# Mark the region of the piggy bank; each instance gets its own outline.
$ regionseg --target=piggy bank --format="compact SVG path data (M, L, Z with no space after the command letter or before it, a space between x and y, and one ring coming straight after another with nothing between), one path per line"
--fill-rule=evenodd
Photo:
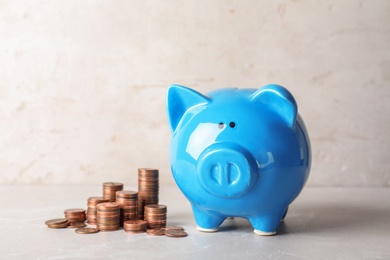
M167 95L167 107L168 119L172 134L170 152L171 170L177 185L191 204L198 230L208 232L215 232L227 217L241 217L250 221L255 233L262 235L273 235L286 214L289 206L301 191L309 175L311 157L309 140L305 125L297 110L297 104L290 92L280 85L268 85L258 89L245 89L229 88L216 90L204 95L184 86L170 85Z

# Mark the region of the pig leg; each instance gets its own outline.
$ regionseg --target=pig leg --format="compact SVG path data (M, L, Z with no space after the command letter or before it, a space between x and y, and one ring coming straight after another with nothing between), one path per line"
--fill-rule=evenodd
M259 235L268 236L276 234L276 230L280 223L281 219L280 216L283 214L278 214L276 215L267 215L257 216L249 218L249 220L254 228L254 232Z
M225 217L220 216L213 214L213 213L200 210L199 208L193 205L192 207L195 219L197 224L197 228L199 231L206 232L214 232L218 231L218 228L222 223L225 219Z

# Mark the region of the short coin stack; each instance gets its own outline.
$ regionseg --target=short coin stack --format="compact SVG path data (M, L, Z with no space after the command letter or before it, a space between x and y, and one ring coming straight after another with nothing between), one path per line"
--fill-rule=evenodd
M146 230L147 226L147 222L144 220L126 220L128 221L124 221L123 226L125 232L130 233L144 233Z
M144 207L149 204L158 204L159 198L159 173L158 169L139 168L138 171L138 219L144 219Z
M120 211L119 204L118 204L114 202L105 202L107 203L103 203L97 204L97 210L96 227L101 231L114 231L119 229L120 225Z
M54 219L48 220L44 223L50 228L54 228L56 229L61 228L65 228L69 225L69 221L65 218L57 218L59 219Z
M85 210L83 209L73 208L75 209L67 209L64 211L65 217L69 222L68 228L78 228L87 226L84 223L86 219Z
M89 197L87 207L88 205L86 217L88 225L89 224L94 224L96 223L97 211L96 205L100 203L109 202L109 200L107 199L103 199L103 197Z
M137 219L137 210L138 192L134 191L125 191L121 190L123 191L117 191L116 194L116 203L118 203L120 208L120 223L122 224L124 221L129 220Z
M123 183L113 182L107 182L103 183L103 199L109 200L111 202L115 202L116 198L116 192L119 191L123 190Z
M165 205L153 204L149 204L151 205L146 205L145 208L144 217L147 222L147 227L150 229L158 229L166 227L167 217L167 208Z

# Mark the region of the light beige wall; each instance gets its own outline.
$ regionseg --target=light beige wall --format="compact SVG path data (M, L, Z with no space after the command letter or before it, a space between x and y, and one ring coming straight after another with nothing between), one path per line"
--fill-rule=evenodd
M129 184L136 184L136 169L141 166L158 167L161 171L161 184L173 183L169 168L169 132L165 112L165 95L167 86L172 83L180 83L204 92L223 87L250 87L257 88L269 83L279 83L289 88L298 101L300 112L306 122L311 136L313 152L313 166L308 185L368 185L390 186L390 85L390 0L361 1L339 0L317 1L204 1L45 1L0 1L0 183L81 183L100 183L104 181L122 181Z

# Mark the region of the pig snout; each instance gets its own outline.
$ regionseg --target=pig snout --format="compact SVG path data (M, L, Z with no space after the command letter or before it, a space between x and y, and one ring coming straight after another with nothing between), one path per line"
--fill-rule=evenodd
M239 145L232 143L217 143L208 147L201 153L197 163L198 178L203 188L213 195L226 198L232 198L244 195L247 192L251 189L256 180L258 167L254 158L247 150Z

